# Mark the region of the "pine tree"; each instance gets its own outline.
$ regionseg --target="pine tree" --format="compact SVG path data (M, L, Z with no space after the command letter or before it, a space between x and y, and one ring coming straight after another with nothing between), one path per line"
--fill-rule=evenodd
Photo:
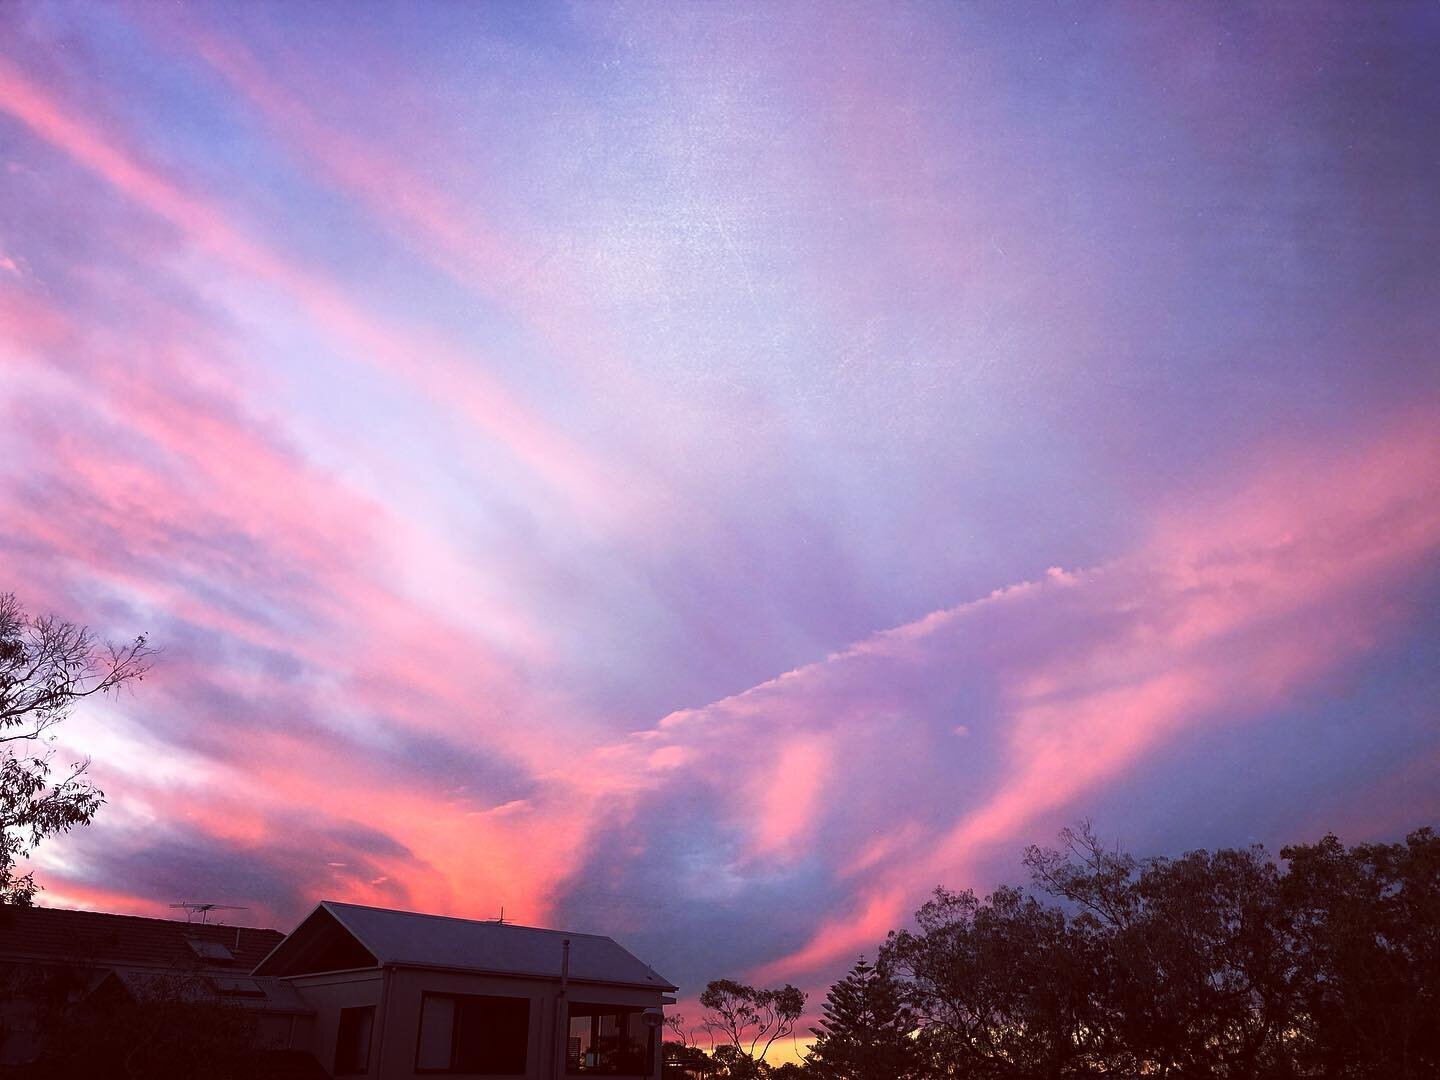
M809 1069L822 1080L906 1080L916 1072L915 1019L905 1002L901 986L883 963L879 966L868 964L862 956L846 977L832 986L823 1007L824 1019L811 1032L817 1037L808 1057Z

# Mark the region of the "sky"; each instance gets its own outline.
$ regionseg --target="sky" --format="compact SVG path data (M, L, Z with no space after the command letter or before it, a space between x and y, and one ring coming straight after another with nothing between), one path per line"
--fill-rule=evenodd
M0 589L120 639L145 630L165 653L135 692L81 708L57 732L59 754L88 757L108 801L94 825L42 846L32 863L46 903L167 917L182 899L244 906L236 921L289 929L322 897L612 934L693 997L713 977L795 983L816 995L942 885L981 891L1022 879L1021 850L1082 819L1142 855L1254 843L1391 840L1440 818L1440 127L1440 8L1429 5L719 3L91 4L23 0L0 6Z

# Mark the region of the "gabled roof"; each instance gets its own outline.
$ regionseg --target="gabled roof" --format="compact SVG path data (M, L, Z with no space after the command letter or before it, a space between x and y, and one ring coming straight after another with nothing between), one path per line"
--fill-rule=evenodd
M202 924L70 909L0 905L0 958L104 967L120 965L129 967L247 972L285 937L277 930Z
M667 992L677 988L609 937L551 930L490 921L478 921L324 901L255 969L257 975L297 975L308 937L320 935L338 923L378 965L392 965L457 969L496 974L560 979L563 940L571 941L569 977L578 982L615 984Z

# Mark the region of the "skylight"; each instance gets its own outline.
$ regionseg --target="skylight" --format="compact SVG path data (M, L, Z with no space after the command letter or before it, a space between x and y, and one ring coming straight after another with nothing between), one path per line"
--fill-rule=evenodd
M187 943L196 956L204 960L219 963L233 963L235 958L231 952L221 943L193 938L188 938Z

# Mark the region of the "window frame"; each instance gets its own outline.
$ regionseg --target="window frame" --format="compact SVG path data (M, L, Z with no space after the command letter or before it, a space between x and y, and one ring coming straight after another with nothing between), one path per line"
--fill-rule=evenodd
M360 1076L369 1074L373 1047L376 1006L372 1005L342 1007L339 1012L339 1021L337 1025L336 1046L334 1062L334 1076ZM364 1040L362 1060L358 1067L342 1067L341 1053L345 1046L343 1039L346 1028L346 1014L361 1014L369 1013L367 1036Z
M608 1076L625 1077L649 1077L654 1074L658 1052L657 1028L645 1023L643 1017L648 1010L646 1006L601 1002L570 1000L566 1004L565 1049L564 1075L568 1077L604 1077ZM638 1023L643 1046L645 1066L643 1070L635 1072L605 1072L571 1067L569 1049L570 1030L574 1020L586 1016L592 1018L592 1034L599 1015L622 1014L630 1018L626 1021L627 1034L634 1035L630 1030L632 1023ZM579 1018L571 1013L577 1007L599 1011L582 1013Z
M416 1075L433 1076L455 1075L468 1076L527 1076L531 1061L531 1025L533 1006L532 998L527 995L484 994L421 990L417 1025L413 1069ZM517 1072L488 1072L461 1068L457 1062L460 1033L461 1002L468 1001L489 1001L524 1002L526 1027L523 1047L524 1054L522 1068ZM453 1003L450 1043L449 1064L444 1067L425 1067L420 1064L425 1003L429 998L450 999Z

